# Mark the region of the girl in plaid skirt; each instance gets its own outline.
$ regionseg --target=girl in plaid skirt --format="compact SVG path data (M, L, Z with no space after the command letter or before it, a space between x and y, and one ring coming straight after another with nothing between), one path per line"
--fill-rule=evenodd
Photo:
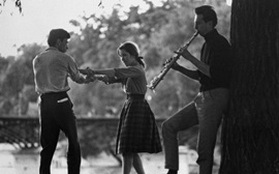
M138 174L145 174L142 164L142 162L138 153L142 152L155 153L161 152L162 150L159 134L154 115L149 105L145 99L145 94L147 90L147 82L144 69L145 65L141 57L139 57L139 53L138 46L132 42L125 42L118 47L117 52L121 60L127 67L121 68L116 68L101 70L96 70L86 69L84 73L93 75L100 74L104 75L97 78L107 84L115 83L117 82L122 83L124 92L127 94L127 98L122 109L118 128L116 148L116 152L122 154L123 158L123 174L129 174L133 165Z

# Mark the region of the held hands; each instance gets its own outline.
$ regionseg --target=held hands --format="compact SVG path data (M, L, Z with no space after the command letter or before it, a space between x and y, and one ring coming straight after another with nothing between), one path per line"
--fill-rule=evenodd
M109 77L107 75L103 74L96 74L95 71L87 67L86 69L79 69L80 73L84 75L86 75L86 80L90 82L92 82L96 80L96 79L105 83L105 84L109 84Z
M79 69L80 73L84 75L86 75L85 80L86 80L85 83L87 83L94 82L96 79L94 75L94 71L87 67L86 69Z
M97 80L104 82L105 84L109 84L109 77L107 75L101 74L96 75L94 76L98 79Z
M93 76L95 74L93 70L92 70L88 67L85 69L79 69L79 72L84 75L88 75Z

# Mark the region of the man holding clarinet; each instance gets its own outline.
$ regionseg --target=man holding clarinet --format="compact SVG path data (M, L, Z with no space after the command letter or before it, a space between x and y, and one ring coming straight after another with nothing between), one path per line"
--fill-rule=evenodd
M199 125L199 130L197 151L199 156L197 162L199 165L200 174L212 174L214 148L215 146L217 133L224 113L227 107L229 96L229 88L231 72L231 50L229 42L223 36L219 34L215 27L217 24L217 16L212 6L204 5L199 7L195 8L195 15L194 24L197 31L205 40L201 50L201 56L199 60L190 53L188 52L187 48L182 48L175 52L176 53L192 63L197 67L197 70L190 70L183 67L176 63L172 64L172 69L180 72L190 78L200 82L200 90L195 99L168 119L162 123L162 132L164 145L165 159L165 168L169 169L167 174L177 174L179 168L178 145L177 135L179 131L185 130L195 125Z

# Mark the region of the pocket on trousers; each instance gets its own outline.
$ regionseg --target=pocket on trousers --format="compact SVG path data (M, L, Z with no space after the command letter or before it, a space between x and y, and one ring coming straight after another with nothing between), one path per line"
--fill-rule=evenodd
M62 103L67 101L70 100L66 97L67 98L64 98L57 100L57 103Z

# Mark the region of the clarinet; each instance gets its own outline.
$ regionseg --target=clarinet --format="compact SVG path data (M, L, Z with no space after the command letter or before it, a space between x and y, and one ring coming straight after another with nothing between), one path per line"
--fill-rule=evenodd
M158 75L154 77L151 81L147 86L149 89L154 90L157 86L163 79L164 77L170 69L173 64L180 58L180 55L176 54L174 56L166 60L164 64L163 63L163 67ZM196 37L198 34L198 32L195 32L188 42L181 48L188 48L188 47L191 43Z

